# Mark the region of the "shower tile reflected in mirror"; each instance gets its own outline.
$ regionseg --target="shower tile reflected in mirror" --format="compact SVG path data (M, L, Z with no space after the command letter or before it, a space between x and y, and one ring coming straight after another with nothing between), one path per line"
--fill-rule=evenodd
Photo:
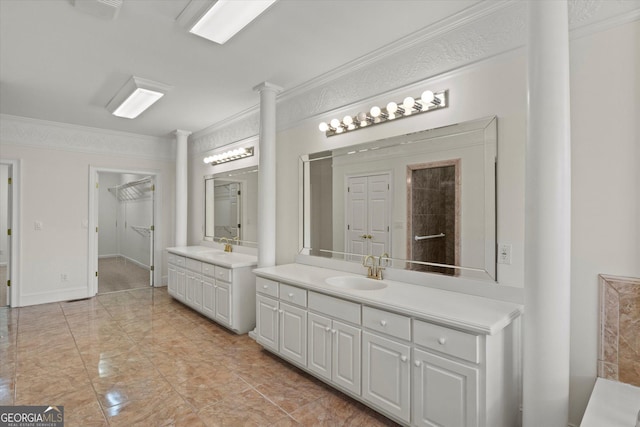
M428 263L450 265L459 265L460 227L460 158L442 161L418 164L407 165L407 216L408 231L407 244L407 259ZM410 268L415 271L428 272L434 272L450 275L455 275L457 270L452 268L430 265L412 263Z

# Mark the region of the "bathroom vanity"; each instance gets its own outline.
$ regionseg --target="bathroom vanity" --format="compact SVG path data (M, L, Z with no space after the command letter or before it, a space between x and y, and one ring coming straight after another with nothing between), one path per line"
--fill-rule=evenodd
M257 264L256 256L246 254L224 251L202 246L168 248L168 291L171 296L204 315L239 334L243 334L253 329L255 325L255 276L251 271Z
M519 328L522 305L394 281L368 279L364 276L304 264L288 264L256 269L256 339L260 345L343 392L404 425L458 427L512 427L519 424L520 381Z

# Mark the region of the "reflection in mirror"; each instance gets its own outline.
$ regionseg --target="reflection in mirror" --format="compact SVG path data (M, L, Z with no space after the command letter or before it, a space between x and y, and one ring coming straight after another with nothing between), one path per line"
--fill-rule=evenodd
M324 152L303 156L304 218L303 254L360 262L365 255L389 254L395 268L405 268L417 271L496 280L496 207L495 186L497 151L497 119L492 117Z
M235 239L241 245L257 248L257 168L253 167L246 169L238 170L204 177L205 181L205 209L204 240L217 241L221 238Z

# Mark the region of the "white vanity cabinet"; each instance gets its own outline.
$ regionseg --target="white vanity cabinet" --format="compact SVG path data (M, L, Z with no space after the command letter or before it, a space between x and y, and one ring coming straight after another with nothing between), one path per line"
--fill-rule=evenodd
M301 366L306 366L307 352L307 291L302 289L259 278L256 281L256 290L259 294L256 298L256 309L257 317L256 338L258 343L287 359ZM272 296L279 296L280 300L275 300Z
M359 396L361 392L361 340L360 317L361 309L360 305L314 292L309 292L308 333L308 356L307 367L311 372L341 388Z
M349 291L327 285L325 279L345 274L324 268L295 264L255 269L257 300L257 342L266 349L294 363L320 379L403 425L438 427L511 427L519 425L520 388L519 317L522 312L522 305L397 282L385 281L386 289L373 291Z
M173 297L213 320L238 333L245 333L253 329L255 325L255 277L251 271L256 262L255 257L242 254L231 254L202 247L168 248L168 292Z
M363 354L362 374L363 398L367 401L400 419L409 422L411 405L410 398L411 393L410 373L411 345L401 339L410 340L411 334L411 321L409 317L386 311L365 306L363 310L363 327L376 332L364 331L362 340Z

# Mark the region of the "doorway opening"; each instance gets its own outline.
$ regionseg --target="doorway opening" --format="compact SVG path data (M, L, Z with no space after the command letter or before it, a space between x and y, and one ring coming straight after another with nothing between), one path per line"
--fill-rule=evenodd
M459 265L460 237L460 159L450 160L407 166L408 222L408 259L431 264L432 265L411 263L411 269L426 272L435 272L448 275L458 275L458 270L446 267L446 265Z
M149 287L154 285L154 240L155 178L144 174L115 172L98 172L97 201L97 232L96 236L97 250L97 294Z

